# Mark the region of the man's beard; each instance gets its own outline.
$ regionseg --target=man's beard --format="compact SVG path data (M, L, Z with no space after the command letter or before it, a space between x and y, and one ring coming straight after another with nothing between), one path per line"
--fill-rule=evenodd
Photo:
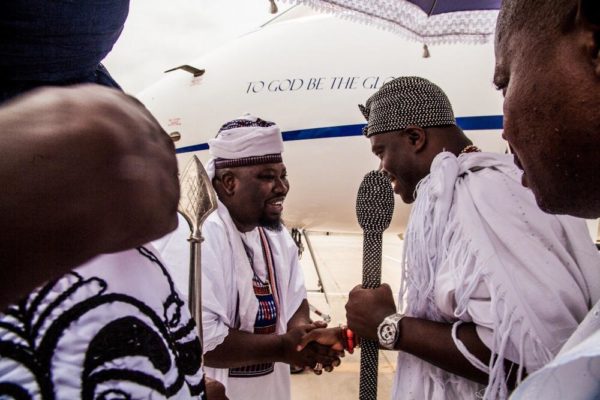
M278 232L282 230L283 229L283 225L280 217L276 218L277 219L269 218L265 215L261 215L260 219L259 220L259 226L266 228L266 229Z

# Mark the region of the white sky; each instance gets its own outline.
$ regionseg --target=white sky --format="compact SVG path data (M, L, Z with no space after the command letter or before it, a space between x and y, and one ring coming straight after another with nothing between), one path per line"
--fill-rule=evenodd
M131 0L130 12L122 34L112 51L103 62L110 72L126 91L135 94L161 78L165 70L190 62L206 52L240 35L255 29L274 16L270 13L270 4L268 0ZM280 12L290 6L278 3Z

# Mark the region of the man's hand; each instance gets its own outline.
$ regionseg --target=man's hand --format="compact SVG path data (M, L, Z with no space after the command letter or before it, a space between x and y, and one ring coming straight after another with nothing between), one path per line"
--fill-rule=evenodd
M396 312L396 307L390 286L386 284L382 284L379 288L373 289L363 289L361 285L356 286L349 294L349 299L346 305L346 315L348 327L359 337L377 341L377 328L384 318Z
M341 328L318 328L311 331L304 335L297 347L297 351L301 351L312 342L328 347L337 352L343 352L344 348Z
M14 301L45 281L58 276L98 254L123 250L137 246L162 236L177 226L176 210L179 196L176 159L172 142L153 117L137 100L118 91L94 85L81 85L68 88L43 88L13 99L0 107L0 185L3 189L0 201L0 279L3 284L0 297L0 308Z
M339 351L332 349L328 346L322 346L315 343L304 345L299 351L298 347L301 343L304 336L313 330L324 325L319 323L303 325L290 329L286 334L282 335L283 349L283 358L286 363L297 366L314 368L318 362L324 367L339 365Z
M338 358L330 364L323 365L323 369L327 372L333 371L334 367L338 367L341 363L340 358L345 356L344 349L341 328L324 328L316 328L304 335L301 340L296 349L298 351L304 351L306 347L315 349L315 351L328 354L335 354ZM318 375L322 372L318 369L312 369Z
M207 400L228 400L226 395L226 391L224 386L221 382L205 377L206 394Z

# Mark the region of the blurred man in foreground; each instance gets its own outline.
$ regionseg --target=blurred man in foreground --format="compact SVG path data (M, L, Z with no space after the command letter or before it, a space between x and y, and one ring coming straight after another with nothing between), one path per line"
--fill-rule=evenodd
M531 188L539 205L548 212L563 213L591 218L600 218L600 67L600 4L594 0L504 0L498 21L496 37L496 66L494 82L504 95L505 129L504 134L515 154L515 162L524 169L523 184ZM514 399L591 399L600 396L600 302L590 312L553 361L537 373L529 377L513 395Z

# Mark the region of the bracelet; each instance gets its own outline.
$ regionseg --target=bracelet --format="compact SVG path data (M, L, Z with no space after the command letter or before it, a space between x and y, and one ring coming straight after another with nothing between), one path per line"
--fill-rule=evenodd
M358 337L354 333L354 332L345 325L340 325L341 332L342 336L342 343L345 350L352 354L353 354L355 348L359 347L359 343L360 341Z

